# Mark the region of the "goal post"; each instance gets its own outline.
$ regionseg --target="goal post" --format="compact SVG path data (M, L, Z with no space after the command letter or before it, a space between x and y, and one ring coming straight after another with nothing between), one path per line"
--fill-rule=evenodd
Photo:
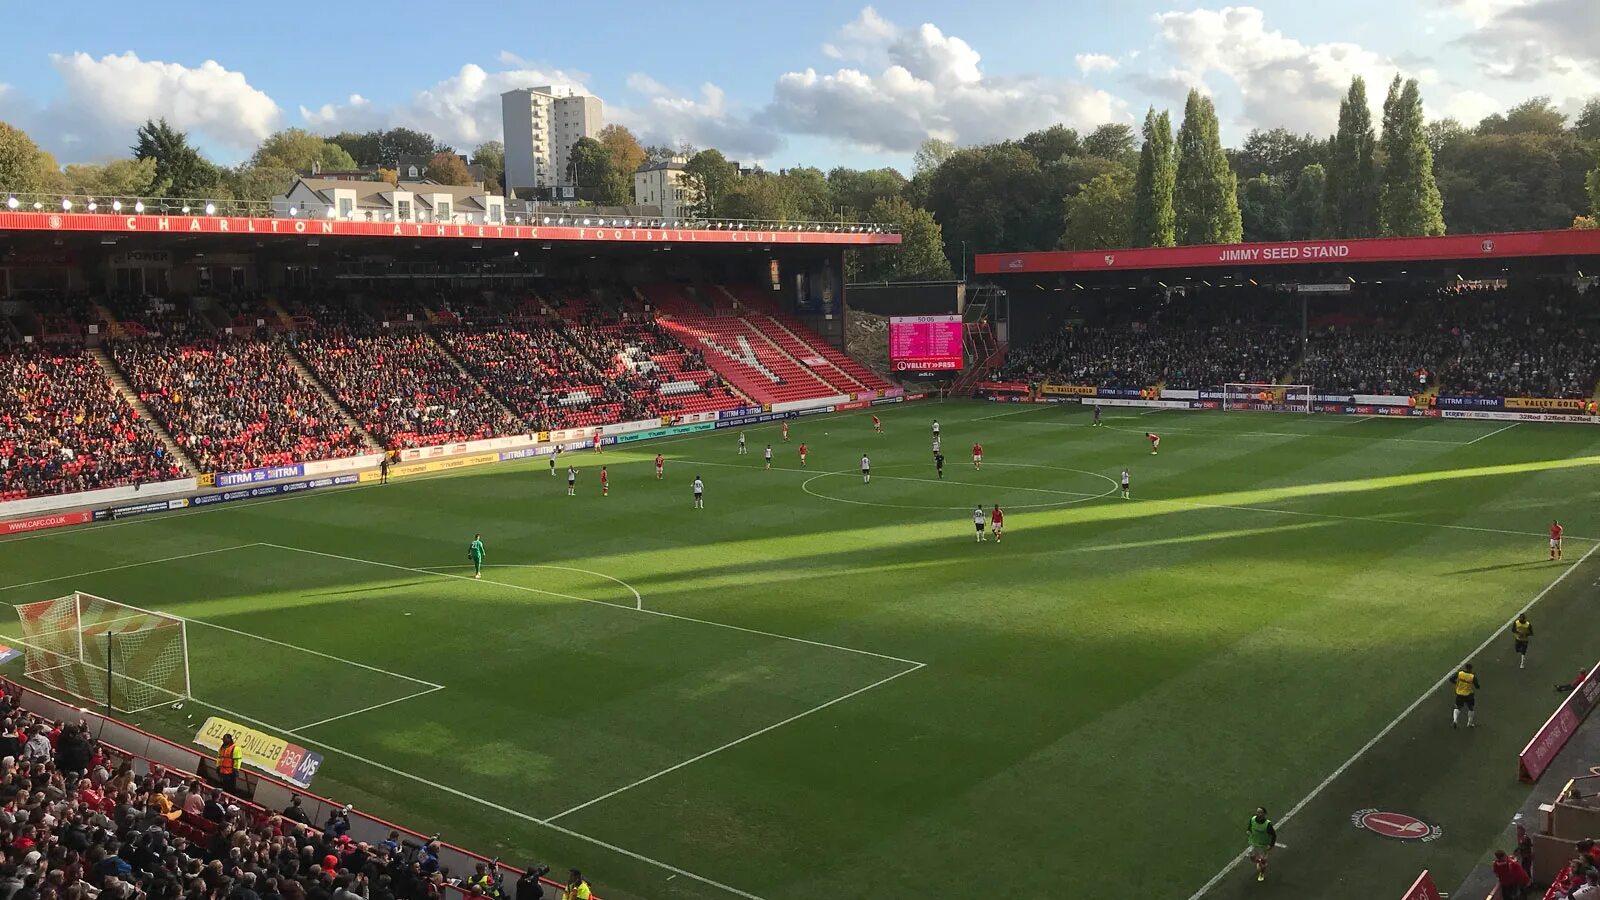
M20 620L25 661L23 675L46 687L121 712L131 713L184 700L191 696L185 619L76 591L63 597L14 606Z
M1256 411L1312 413L1313 389L1310 385L1289 384L1226 383L1222 391L1222 409L1232 411L1247 410Z

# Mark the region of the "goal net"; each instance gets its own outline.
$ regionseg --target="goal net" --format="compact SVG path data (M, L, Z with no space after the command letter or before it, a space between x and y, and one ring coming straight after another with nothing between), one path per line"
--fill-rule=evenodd
M1222 405L1224 410L1245 410L1279 412L1312 412L1313 391L1310 385L1228 383L1223 386Z
M121 712L134 712L190 698L190 685L185 620L77 591L55 599L15 605L21 625L25 660L24 675L44 686Z

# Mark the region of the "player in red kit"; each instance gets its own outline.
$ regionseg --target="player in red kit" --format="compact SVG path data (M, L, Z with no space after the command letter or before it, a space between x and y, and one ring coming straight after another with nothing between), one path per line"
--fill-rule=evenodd
M996 545L1000 542L1002 537L1004 517L1000 507L996 505L992 508L991 517L991 529Z
M781 432L782 434L782 439L785 443L789 441L789 425L787 421L783 421Z
M659 480L663 477L664 463L664 458L659 452L655 459L656 476Z
M981 466L983 453L982 447L980 443L975 443L972 447L972 457L975 468L981 470Z
M882 433L881 419L877 415L873 415L872 418L873 429L875 433Z
M806 443L802 442L799 446L798 450L800 462L803 467L806 465L806 461L808 449Z
M603 496L608 496L609 492L608 477L607 467L602 466L599 476Z
M593 432L593 448L596 453L602 453L602 430L597 428Z
M1146 433L1146 437L1151 443L1152 449L1151 451L1152 455L1156 455L1158 451L1161 438L1158 434L1152 433Z
M1564 529L1560 522L1553 519L1550 529L1550 554L1549 559L1554 561L1562 559L1562 540Z

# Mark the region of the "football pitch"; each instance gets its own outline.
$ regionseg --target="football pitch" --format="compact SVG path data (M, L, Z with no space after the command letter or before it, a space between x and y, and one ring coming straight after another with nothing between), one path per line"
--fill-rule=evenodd
M1501 836L1527 789L1515 781L1515 753L1558 702L1551 686L1592 662L1600 428L1272 414L1111 411L1096 429L1084 407L961 403L881 407L885 434L872 434L868 412L792 420L788 444L774 425L748 429L750 454L736 455L736 431L717 431L562 458L581 468L576 498L542 460L116 522L0 541L0 602L13 605L81 591L186 617L195 702L129 718L186 744L206 715L222 714L298 740L326 756L311 790L505 861L581 867L607 899L862 897L1396 897L1424 866L1449 891ZM1260 804L1279 820L1282 842L1266 886L1238 865L1246 816ZM1445 673L1469 655L1484 679L1476 729L1451 731ZM1350 823L1365 808L1405 813L1441 827L1436 841L1388 841ZM1503 626L1529 603L1536 632L1527 668L1519 671ZM1004 542L974 542L973 506L1006 509ZM1551 518L1566 525L1566 561L1545 560ZM483 579L473 580L465 548L476 532L488 547ZM941 421L945 476L932 467L930 421ZM705 479L705 510L692 509L690 481ZM1133 499L1119 497L1117 476L1131 468ZM981 472L969 462L974 440L986 451ZM1162 434L1160 455L1150 455L1145 431ZM872 456L870 485L858 473L862 453ZM0 642L19 633L6 612Z

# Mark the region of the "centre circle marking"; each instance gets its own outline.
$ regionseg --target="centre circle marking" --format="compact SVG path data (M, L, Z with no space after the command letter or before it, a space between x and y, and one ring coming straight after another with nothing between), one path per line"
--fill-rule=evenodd
M1110 486L1101 494L1084 494L1070 499L1041 503L1008 505L1010 509L1056 508L1105 498L1120 489L1120 484L1114 479L1101 473L1067 467L989 462L992 467L1043 469L1068 472L1098 478ZM859 477L859 473L846 470L820 473L805 480L801 485L802 492L820 499L853 504L889 508L948 511L969 509L966 505L951 506L901 504L852 499L821 494L811 488L812 483L824 478L852 475ZM968 487L1048 493L1074 494L1079 492L1062 491L1011 485L988 485L976 486L966 482L942 481L938 479L910 479L887 475L888 480L914 480L937 484L942 483ZM894 469L921 465L905 463L879 467L879 469Z

